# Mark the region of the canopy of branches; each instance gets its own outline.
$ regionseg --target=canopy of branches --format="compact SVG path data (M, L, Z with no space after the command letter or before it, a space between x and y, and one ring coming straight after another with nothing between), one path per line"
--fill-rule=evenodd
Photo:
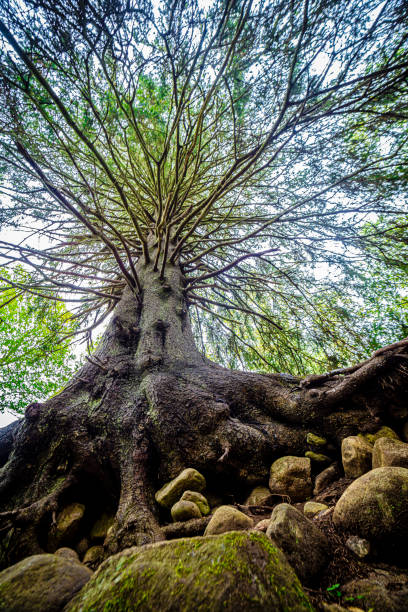
M204 348L210 339L208 328L216 322L233 344L239 335L245 349L262 335L269 337L271 351L291 356L286 367L302 369L299 347L310 339L323 346L322 362L335 352L362 345L362 337L339 329L338 290L346 291L343 308L349 299L341 266L358 266L366 240L381 242L383 235L373 223L382 214L393 227L407 211L401 191L405 185L408 54L405 6L403 1L269 0L157 0L83 0L9 0L0 7L1 140L0 169L4 175L0 221L5 226L27 227L27 237L16 245L4 238L0 244L1 266L11 266L20 261L31 270L30 292L71 301L85 330L91 330L112 311L126 284L138 291L137 262L151 260L153 241L157 246L153 264L164 277L167 264L179 262L186 277L186 293ZM384 196L381 175L398 187ZM33 246L28 233L40 233L43 247ZM249 321L253 329L252 338L237 331ZM22 291L26 283L8 281Z

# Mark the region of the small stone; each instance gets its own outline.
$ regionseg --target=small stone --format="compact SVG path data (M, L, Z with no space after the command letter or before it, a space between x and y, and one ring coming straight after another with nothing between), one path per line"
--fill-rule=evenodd
M108 530L114 522L114 516L106 513L103 513L100 517L94 524L92 528L90 533L90 537L91 541L104 540L107 534Z
M245 501L243 505L250 506L254 506L265 505L270 502L272 497L270 491L267 487L263 486L256 486L251 492Z
M96 569L100 565L104 559L105 555L103 546L93 546L89 548L84 557L82 563L88 567L92 569Z
M205 496L200 493L196 491L185 491L182 496L180 501L189 501L195 503L198 507L202 515L205 516L210 513L210 507L208 502Z
M342 461L346 478L358 478L371 469L372 457L372 446L367 440L359 436L351 436L343 439L341 447Z
M331 458L323 454L314 452L315 451L306 451L305 456L307 457L316 463L330 463L331 459Z
M156 493L155 498L158 504L167 508L171 508L180 498L183 492L187 490L196 491L201 491L205 489L206 485L205 478L196 470L192 468L186 468L175 478L166 484Z
M303 510L304 515L308 518L312 518L319 513L328 509L328 505L320 503L311 501L309 501L305 503Z
M357 536L352 536L347 539L345 544L355 555L362 559L370 554L370 543L368 540L361 538Z
M197 504L191 501L181 500L172 506L171 511L171 515L174 522L185 521L196 518L201 518L202 515L199 508Z
M315 479L315 484L313 492L313 495L316 496L325 489L336 480L340 477L340 471L339 467L337 463L334 463L328 467L317 475Z
M382 426L378 431L373 434L360 434L359 438L362 437L366 440L371 444L374 445L377 440L383 437L392 439L399 440L398 435L391 428L386 426Z
M238 531L250 529L253 527L253 521L243 513L235 508L230 506L220 506L214 513L206 528L204 535L214 535L224 533L230 531Z
M81 564L76 561L52 554L41 554L28 557L0 572L0 612L44 612L61 610L85 584L92 577L92 572Z
M313 447L322 447L326 446L327 442L328 441L324 438L315 434L309 432L306 437L306 442Z
M376 440L373 450L372 461L372 467L373 469L386 466L396 466L408 468L408 444L395 439L382 437Z
M256 530L266 533L267 530L270 523L270 519L263 519L256 524L254 528Z
M80 503L72 503L64 508L57 516L55 526L51 527L48 540L48 548L50 551L54 551L62 545L60 544L70 544L75 537L78 531L85 512L85 506Z
M75 548L76 551L80 557L84 556L89 547L89 540L85 537L78 542L78 543Z
M55 551L55 555L68 559L79 562L79 557L77 552L71 548L67 547L62 547Z
M310 459L306 457L285 456L276 460L271 466L270 473L269 487L271 492L276 494L287 495L292 502L299 502L304 501L311 496L312 489L311 474L311 464Z

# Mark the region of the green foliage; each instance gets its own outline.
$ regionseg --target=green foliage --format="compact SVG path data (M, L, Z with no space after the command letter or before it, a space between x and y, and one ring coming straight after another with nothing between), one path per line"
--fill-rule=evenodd
M74 325L64 305L59 302L33 295L28 295L9 284L8 280L16 283L27 280L27 275L22 268L16 268L11 275L6 269L0 269L0 276L4 279L0 283L0 324L0 411L7 409L22 413L25 406L33 401L41 401L51 394L56 393L72 374L74 365L74 356L70 350L68 340L61 341L61 335L74 331Z

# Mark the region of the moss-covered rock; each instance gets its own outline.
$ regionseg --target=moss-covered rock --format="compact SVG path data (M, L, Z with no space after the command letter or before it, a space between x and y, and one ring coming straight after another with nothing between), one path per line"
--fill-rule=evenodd
M408 469L399 467L381 467L368 472L353 482L342 495L336 505L333 514L333 522L337 527L364 538L381 543L387 547L401 549L407 544L408 538Z
M327 464L331 462L332 461L330 457L321 453L318 453L314 451L305 451L305 456L315 463L322 464Z
M75 537L79 529L85 513L85 506L80 503L72 503L65 507L61 511L57 516L56 525L51 528L48 540L48 550L53 551L65 544L70 544Z
M372 465L373 469L386 466L396 466L408 468L408 444L401 441L384 437L377 440L374 445L372 459Z
M289 496L292 502L299 502L304 501L310 497L312 492L311 469L311 461L308 457L285 456L276 460L272 465L270 471L269 487L271 492Z
M322 570L327 563L329 556L329 542L324 534L296 508L288 504L279 504L273 510L268 528L266 533L283 552L301 580L307 582Z
M175 522L181 521L185 521L196 518L201 518L202 515L199 508L197 504L191 501L185 500L181 500L173 505L171 509L171 516Z
M175 478L171 481L167 483L155 494L155 498L158 504L169 509L179 500L184 491L189 490L202 492L206 486L206 480L198 471L192 468L186 468Z
M102 565L86 587L65 607L65 612L106 611L171 612L236 612L240 610L247 612L275 612L286 611L297 612L313 610L294 572L281 552L263 534L233 532L217 536L188 538L128 549L110 558Z
M341 476L339 465L335 462L317 475L315 481L313 495L317 495Z
M82 563L91 569L95 569L101 564L105 557L105 554L103 546L97 545L88 549L85 554Z
M307 518L312 518L320 512L321 512L328 509L327 505L322 503L310 501L309 501L305 503L303 510L304 513Z
M372 446L365 438L358 436L350 436L344 439L341 446L342 460L345 476L348 478L357 478L370 470L372 461Z
M0 573L0 612L57 612L82 588L92 575L90 570L76 561L52 554L42 554L28 557Z
M74 561L79 562L79 557L77 552L71 548L67 547L62 547L55 551L55 555L65 558L70 559Z
M400 612L408 610L408 577L406 573L402 574L392 573L379 569L375 569L367 578L354 580L342 586L341 590L345 598L353 599L367 611L378 612Z
M309 432L306 437L307 444L308 444L313 447L317 447L319 448L323 447L327 445L327 440L324 438L313 433Z
M230 506L220 506L215 512L207 526L205 531L205 535L214 535L224 533L230 531L234 531L250 529L253 527L253 522L251 518L235 508Z
M200 493L196 491L185 491L182 496L180 501L189 501L195 503L198 507L202 515L205 516L210 513L210 506L208 502L206 497Z
M371 444L374 445L377 440L384 437L391 439L399 440L398 436L394 430L387 426L382 426L376 433L359 434L359 437L363 438Z
M257 486L251 491L244 504L248 506L252 505L256 506L261 505L267 504L267 503L271 502L272 498L271 491L267 487L263 486Z

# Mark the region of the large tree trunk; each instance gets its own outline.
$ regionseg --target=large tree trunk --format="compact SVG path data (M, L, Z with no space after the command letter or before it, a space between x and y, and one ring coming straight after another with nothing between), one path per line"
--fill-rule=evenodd
M266 375L227 370L203 358L195 347L183 291L183 279L179 266L168 266L163 282L151 264L138 268L142 291L137 296L129 289L125 290L97 352L79 372L63 392L43 403L28 405L24 420L0 433L0 457L4 464L0 472L0 527L2 564L7 565L27 555L53 549L48 537L58 510L75 500L86 505L89 520L95 519L104 509L115 513L115 521L105 544L110 553L129 546L163 538L160 513L154 499L154 491L186 467L194 467L205 475L209 489L219 489L241 501L250 486L266 481L271 463L277 457L288 454L303 455L307 449L306 434L312 432L324 435L330 441L329 452L335 458L342 438L363 431L373 431L383 423L399 426L407 408L407 348L404 342L382 351L366 362L343 372L301 380L288 375Z

